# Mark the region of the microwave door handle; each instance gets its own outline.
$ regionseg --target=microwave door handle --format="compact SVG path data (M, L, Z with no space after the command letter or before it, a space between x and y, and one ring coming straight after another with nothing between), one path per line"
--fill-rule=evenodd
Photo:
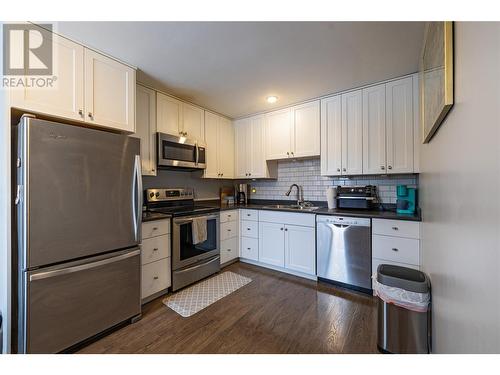
M198 143L195 143L195 164L198 165L199 161L199 150Z

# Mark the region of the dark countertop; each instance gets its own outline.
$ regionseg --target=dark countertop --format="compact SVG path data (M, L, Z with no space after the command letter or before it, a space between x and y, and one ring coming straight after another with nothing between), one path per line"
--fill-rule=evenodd
M156 212L143 211L142 216L142 222L154 221L155 220L167 219L172 217L171 215L162 213Z
M288 201L272 201L252 202L244 206L240 205L235 205L231 206L223 205L217 200L212 201L199 201L198 204L205 206L218 207L221 211L239 209L249 209L292 212L305 213L321 215L329 215L344 216L359 217L385 219L415 221L421 221L421 212L419 208L416 214L398 214L395 210L395 208L390 208L383 210L357 210L335 209L329 210L324 202L311 202L316 206L322 207L313 211L301 211L290 209L283 209L265 208L266 205L279 204L291 204L294 202Z

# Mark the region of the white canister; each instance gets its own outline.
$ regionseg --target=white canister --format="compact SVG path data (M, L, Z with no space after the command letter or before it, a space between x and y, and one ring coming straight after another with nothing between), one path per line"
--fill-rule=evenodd
M333 209L337 207L336 196L337 195L337 191L336 187L332 186L331 186L327 188L326 193L327 201L328 205L328 209Z

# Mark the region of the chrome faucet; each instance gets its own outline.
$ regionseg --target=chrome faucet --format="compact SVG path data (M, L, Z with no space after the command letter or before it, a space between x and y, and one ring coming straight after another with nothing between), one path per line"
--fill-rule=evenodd
M290 195L293 188L294 187L298 188L297 189L297 205L300 206L304 203L302 190L300 186L296 184L292 184L289 189L285 194L287 196L289 196Z

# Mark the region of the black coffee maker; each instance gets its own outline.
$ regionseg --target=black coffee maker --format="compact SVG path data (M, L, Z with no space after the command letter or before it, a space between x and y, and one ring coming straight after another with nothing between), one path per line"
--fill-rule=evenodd
M236 203L239 205L247 205L249 196L250 189L250 185L248 184L238 184L236 187Z

